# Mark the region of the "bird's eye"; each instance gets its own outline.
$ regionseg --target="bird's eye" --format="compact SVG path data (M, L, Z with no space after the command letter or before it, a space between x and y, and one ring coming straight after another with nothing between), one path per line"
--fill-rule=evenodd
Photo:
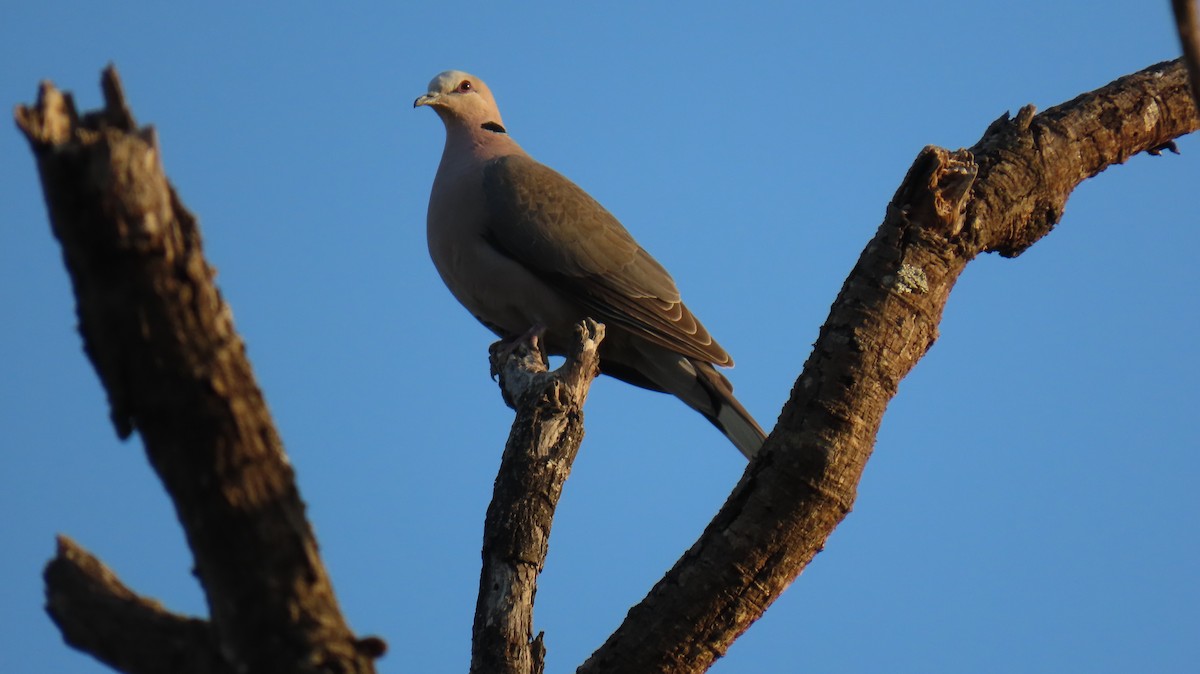
M468 92L472 90L472 83L468 80L463 80L458 86L456 90L457 92L464 93Z

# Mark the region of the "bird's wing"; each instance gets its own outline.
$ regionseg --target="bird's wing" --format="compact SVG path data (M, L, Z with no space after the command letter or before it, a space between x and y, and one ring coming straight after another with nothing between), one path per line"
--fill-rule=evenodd
M732 365L732 360L682 302L672 278L661 265L642 249L616 218L578 186L551 169L524 155L511 155L492 160L485 165L483 178L488 220L486 237L499 252L517 261L573 301L588 309L598 321L614 325L683 355L719 365Z

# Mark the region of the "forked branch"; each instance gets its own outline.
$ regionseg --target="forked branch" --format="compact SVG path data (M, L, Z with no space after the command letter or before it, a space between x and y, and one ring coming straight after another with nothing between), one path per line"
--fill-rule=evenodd
M213 642L231 671L369 673L381 649L379 640L357 640L341 616L287 459L224 300L213 282L214 272L203 257L198 226L166 179L153 129L136 127L114 68L103 74L105 108L79 116L70 97L44 82L35 107L18 106L15 117L36 158L54 234L59 239L74 291L84 347L107 393L116 433L126 439L135 429L141 436L149 459L173 501L195 560L195 569L208 601ZM114 590L113 603L73 594L85 586L64 582L70 576L47 574L52 614L61 626L102 632L123 594ZM110 652L129 641L108 644L107 662L135 662L137 654ZM88 650L100 648L95 641L73 640Z

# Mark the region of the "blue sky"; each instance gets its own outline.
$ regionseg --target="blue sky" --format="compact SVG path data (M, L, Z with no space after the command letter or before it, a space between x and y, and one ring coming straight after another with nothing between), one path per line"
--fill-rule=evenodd
M82 109L99 105L99 70L114 61L139 121L157 126L168 174L202 225L205 243L295 467L343 607L354 629L391 643L380 672L463 672L467 667L483 514L511 416L486 373L487 332L451 299L427 259L424 211L444 134L433 112L410 108L434 73L453 67L479 74L495 90L509 130L531 154L572 178L614 212L675 277L687 301L739 363L730 374L742 402L771 427L842 281L883 216L885 205L921 146L969 147L993 119L1028 102L1045 108L1178 53L1166 3L1017 1L1006 3L702 3L645 7L643 3L396 3L335 7L327 3L81 6L74 3L9 3L0 26L0 100L31 103L43 78L73 92ZM1078 188L1058 229L1016 261L987 256L968 267L948 305L940 339L890 406L854 510L806 571L712 672L1187 671L1200 657L1198 442L1197 272L1200 139L1187 137L1180 156L1135 157ZM74 330L73 302L27 147L13 126L0 135L0 352L0 426L6 431L0 469L0 671L84 674L109 670L64 646L42 609L40 572L60 531L102 557L130 586L180 612L206 612L172 508L134 441L115 440L102 393ZM702 529L740 475L745 462L710 425L675 400L602 379L587 402L587 435L559 511L534 618L548 645L548 672L568 672L596 648Z

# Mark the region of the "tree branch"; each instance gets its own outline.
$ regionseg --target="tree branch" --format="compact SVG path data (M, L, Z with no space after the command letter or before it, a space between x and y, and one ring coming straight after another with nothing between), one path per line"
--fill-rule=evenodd
M154 600L142 597L130 590L100 561L69 538L60 535L56 557L45 568L47 610L61 631L66 642L77 649L91 654L114 669L131 674L233 674L234 670L221 657L216 639L207 621L171 613Z
M544 566L555 509L583 437L583 406L592 382L599 370L598 347L604 336L604 326L588 319L577 327L574 350L559 370L548 373L545 357L535 341L511 346L499 343L491 349L492 372L499 375L502 393L507 404L517 412L497 476L493 497L486 515L480 588L474 623L471 671L476 674L539 674L543 671L545 648L540 634L532 636L532 615L537 578Z
M172 499L195 559L195 571L206 593L216 645L233 671L371 673L380 641L358 642L341 616L289 465L227 307L213 282L214 272L203 257L198 226L165 178L153 129L137 128L111 65L103 74L104 109L78 116L70 97L43 82L35 108L18 107L15 114L37 160L53 231L60 242L76 296L79 327L86 351L106 390L116 431L124 439L136 429L142 437L148 457ZM75 603L56 605L59 623L75 623ZM134 653L110 654L110 661L135 661Z
M846 280L776 426L763 449L699 540L630 612L621 627L580 667L579 672L703 672L764 612L822 548L827 537L850 510L884 412L899 383L933 344L945 304L961 271L979 252L994 251L1010 256L1019 254L1055 226L1071 191L1082 180L1138 152L1170 148L1172 139L1200 128L1181 62L1157 65L1035 116L1029 106L1014 119L1000 118L971 151L922 150L889 206L885 220Z

